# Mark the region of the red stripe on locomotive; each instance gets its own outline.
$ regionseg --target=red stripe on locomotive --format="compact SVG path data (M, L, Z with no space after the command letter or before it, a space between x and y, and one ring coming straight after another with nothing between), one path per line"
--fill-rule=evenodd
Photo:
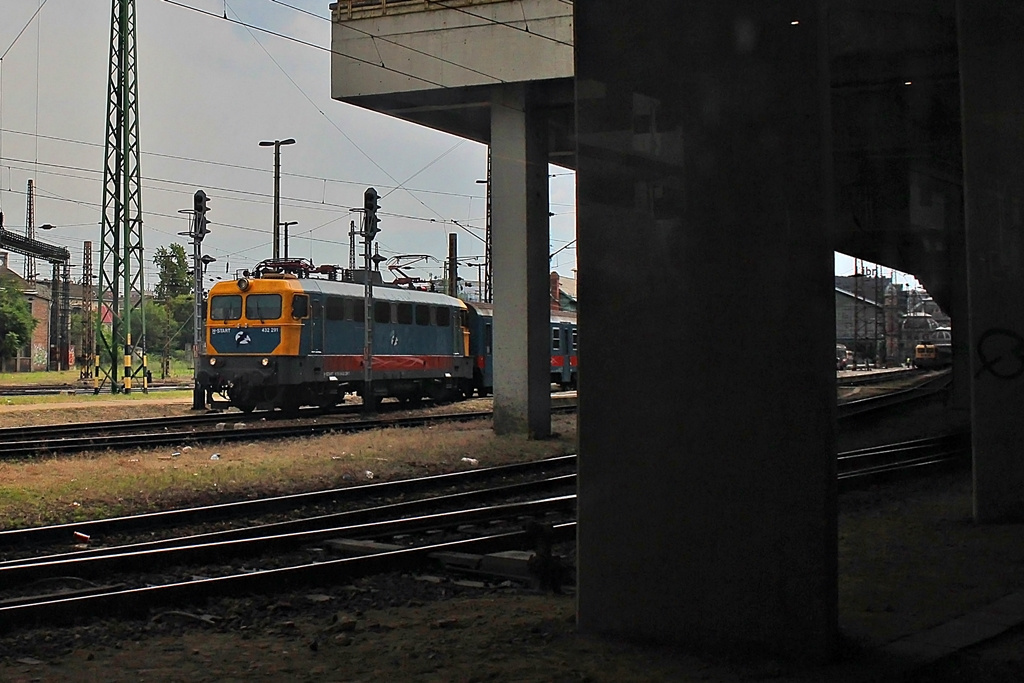
M452 356L403 356L373 355L372 365L374 369L383 371L388 370L451 370L454 365ZM323 368L325 372L349 372L358 371L363 368L363 357L359 355L322 355Z

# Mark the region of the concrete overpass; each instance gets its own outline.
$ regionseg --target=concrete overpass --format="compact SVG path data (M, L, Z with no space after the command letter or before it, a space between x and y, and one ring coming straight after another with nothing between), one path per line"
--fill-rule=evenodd
M1016 459L1024 431L1012 415L1024 402L1024 243L1021 239L1024 7L1008 0L785 0L781 2L648 0L639 12L634 3L572 3L567 0L344 0L333 7L333 97L491 145L495 312L495 428L546 435L547 162L576 168L581 312L579 623L582 629L667 639L708 647L752 643L794 653L827 655L836 641L836 579L832 250L914 273L953 317L959 408L970 413L974 437L976 518L983 521L1024 518L1024 468ZM756 374L737 358L792 357L796 347L813 360L798 368L759 368ZM622 273L639 271L650 275L626 291Z

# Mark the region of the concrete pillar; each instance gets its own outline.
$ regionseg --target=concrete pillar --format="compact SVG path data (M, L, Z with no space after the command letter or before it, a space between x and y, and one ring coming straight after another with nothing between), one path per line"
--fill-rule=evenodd
M550 380L548 262L549 243L547 133L543 115L532 104L527 85L517 84L496 87L491 107L492 266L494 314L494 429L498 434L525 433L535 439L550 436Z
M1014 0L958 0L958 11L964 169L964 185L970 341L973 379L971 398L974 460L974 517L979 521L1024 520L1024 467L1020 455L1024 440L1024 422L1019 418L1024 407L1024 172L1021 133L1024 129L1024 37L1024 7Z
M824 16L817 1L723 2L648 0L639 12L620 3L576 3L577 61L580 332L578 619L580 631L616 634L738 654L750 646L815 659L829 657L837 637L834 309L829 102Z
M966 425L970 422L972 377L968 293L967 256L964 229L963 205L961 201L949 207L950 216L947 221L946 234L949 269L950 307L949 311L952 334L952 388L949 404L954 424Z

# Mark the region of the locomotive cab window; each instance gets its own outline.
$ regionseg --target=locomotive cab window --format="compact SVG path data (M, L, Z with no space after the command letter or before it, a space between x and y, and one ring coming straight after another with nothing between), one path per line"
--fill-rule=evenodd
M391 303L379 301L374 303L374 322L384 324L391 323Z
M399 303L397 307L397 322L400 324L413 324L413 311L412 304L408 303Z
M442 327L448 327L451 323L451 314L450 309L442 307L436 307L436 325Z
M299 319L307 317L309 314L309 296L301 294L297 294L293 296L292 305L292 309L291 314L293 319Z
M245 305L245 316L248 320L264 322L268 320L276 320L281 317L282 309L282 298L280 294L250 294L246 296Z
M210 316L213 321L220 321L237 320L241 318L242 308L242 295L220 295L212 297L210 304Z
M552 329L552 336L551 347L553 351L559 351L561 347L561 329L557 327Z
M365 316L365 307L364 302L351 299L346 299L346 307L351 306L352 320L355 322L364 322Z
M341 321L346 319L346 317L351 317L345 315L345 308L349 301L339 297L333 296L327 298L325 308L327 320L336 321Z
M422 304L415 307L415 324L422 326L427 326L431 324L430 315L430 307Z

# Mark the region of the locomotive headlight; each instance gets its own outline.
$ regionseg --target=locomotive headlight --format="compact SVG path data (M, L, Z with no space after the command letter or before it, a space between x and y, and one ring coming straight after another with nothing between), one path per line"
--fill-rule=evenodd
M215 366L217 362L217 361L216 357L211 357L210 356L209 361L210 366Z
M269 358L264 358L261 360L261 364L264 368L268 366L270 361Z

